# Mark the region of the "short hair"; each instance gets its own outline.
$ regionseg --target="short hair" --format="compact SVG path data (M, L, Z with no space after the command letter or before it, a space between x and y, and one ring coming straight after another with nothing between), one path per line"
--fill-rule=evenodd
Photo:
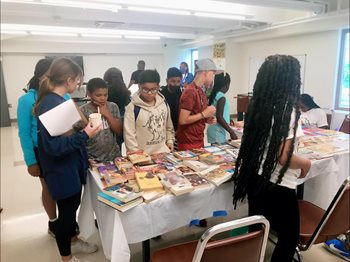
M180 70L179 69L175 67L172 67L168 69L167 74L167 79L174 77L178 77L182 78L182 74Z
M87 84L87 91L90 93L92 93L96 91L97 89L104 88L108 89L108 87L107 82L100 78L93 78L89 80Z
M139 59L138 64L142 64L145 65L145 61L144 60L140 60Z
M160 82L160 77L159 73L155 70L144 70L140 75L139 80L139 84L150 83L155 83L159 84Z

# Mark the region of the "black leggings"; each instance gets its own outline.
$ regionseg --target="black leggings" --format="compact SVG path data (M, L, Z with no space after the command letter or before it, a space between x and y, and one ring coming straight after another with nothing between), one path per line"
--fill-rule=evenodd
M76 212L80 204L81 198L81 190L80 192L68 198L60 200L57 200L57 205L59 213L58 218L55 229L56 242L58 246L59 250L61 256L69 256L71 253L71 240L72 236L75 236L76 220Z
M248 193L249 215L264 215L269 221L272 229L276 231L278 239L277 244L272 255L271 262L288 262L293 261L293 258L299 237L299 232L300 222L298 202L295 190L283 186L275 185L269 181L266 186L259 190L256 190L261 184L262 180L260 176L257 176L254 180L256 184L253 188L255 188L255 192L252 190Z

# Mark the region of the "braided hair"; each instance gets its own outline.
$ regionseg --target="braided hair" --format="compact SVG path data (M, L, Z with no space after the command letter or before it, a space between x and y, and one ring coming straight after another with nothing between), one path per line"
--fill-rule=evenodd
M244 200L249 190L259 191L266 185L277 165L280 156L280 152L283 152L286 139L289 133L291 116L294 109L296 115L293 129L294 134L285 165L281 169L276 184L281 183L283 177L289 166L293 152L296 132L300 115L298 103L300 95L300 65L297 59L291 56L281 55L274 55L266 58L259 70L256 81L254 85L253 96L249 106L245 121L241 147L236 162L235 174L233 175L234 183L233 203L236 208L237 201ZM263 183L257 188L252 189L250 186L257 173L261 170L261 174ZM282 151L279 150L282 144Z

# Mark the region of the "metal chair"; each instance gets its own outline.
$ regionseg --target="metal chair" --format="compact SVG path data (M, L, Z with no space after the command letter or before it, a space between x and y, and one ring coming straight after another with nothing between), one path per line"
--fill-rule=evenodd
M209 229L201 236L200 240L168 247L154 252L151 259L152 262L218 262L216 261L225 262L243 261L248 262L263 262L264 258L269 231L270 226L268 220L261 216L252 216L216 225ZM214 236L220 233L243 227L250 226L250 225L261 224L263 227L259 230L241 235L218 240L208 241Z
M314 244L321 243L330 239L332 239L350 229L350 186L349 179L346 179L340 187L334 198L326 211L315 205L307 201L299 200L300 218L300 236L297 250L298 256L298 261L303 261L299 251L306 251Z

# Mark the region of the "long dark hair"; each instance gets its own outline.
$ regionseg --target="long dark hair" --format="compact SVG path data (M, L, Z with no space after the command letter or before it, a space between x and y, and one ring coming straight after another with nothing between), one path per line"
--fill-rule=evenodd
M34 108L34 114L38 116L38 112L42 99L50 93L52 92L55 87L61 86L66 84L69 78L73 79L80 78L80 84L84 83L83 82L83 74L82 70L79 65L75 63L75 62L68 58L62 57L63 58L58 58L53 61L45 78L41 81L40 85L38 98L36 104Z
M302 94L300 98L300 100L304 105L310 109L319 108L321 107L317 105L314 101L312 97L308 94Z
M131 94L129 90L127 88L124 82L122 72L120 69L113 67L107 70L104 75L104 79L108 84L109 85L108 92L108 101L113 102L117 104L120 109L122 116L125 111L125 106L130 102L129 98Z
M27 85L28 90L33 89L38 90L39 88L41 79L48 70L53 61L52 59L44 58L45 59L40 59L37 63L34 70L34 74L32 78L29 81Z
M223 89L223 88L229 86L231 81L230 76L228 73L224 74L225 73L221 73L216 75L215 74L214 85L214 86L209 97L209 105L212 105L217 93Z
M241 147L236 162L236 166L234 176L234 185L233 204L236 206L238 200L243 200L246 196L249 190L259 190L270 180L272 172L275 170L280 154L280 146L284 145L289 132L292 112L295 111L294 134L288 156L287 161L280 171L276 184L281 183L283 177L289 166L291 157L293 153L296 132L300 115L298 104L300 93L300 65L297 59L291 56L281 55L268 56L260 68L254 85L253 96L249 106L245 121ZM258 188L249 188L250 185L260 168L262 168L261 176L265 182Z

